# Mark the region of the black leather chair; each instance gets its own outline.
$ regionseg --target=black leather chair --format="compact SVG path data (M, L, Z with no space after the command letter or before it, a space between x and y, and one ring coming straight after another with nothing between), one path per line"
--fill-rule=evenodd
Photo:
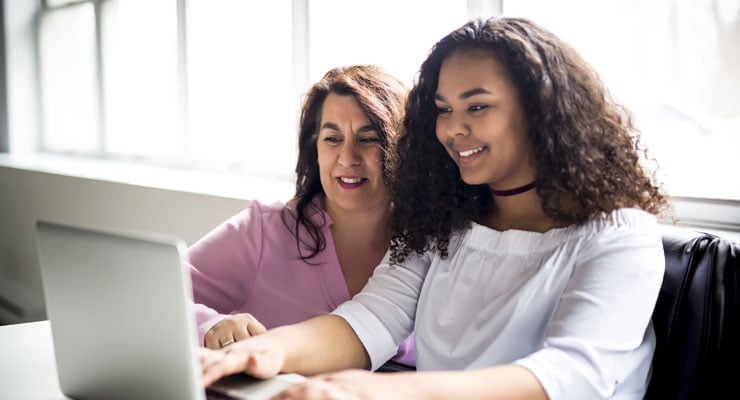
M709 234L671 227L663 232L663 242L666 261L666 268L663 283L652 318L657 338L657 344L653 362L653 371L645 399L709 399L740 398L740 301L740 245Z

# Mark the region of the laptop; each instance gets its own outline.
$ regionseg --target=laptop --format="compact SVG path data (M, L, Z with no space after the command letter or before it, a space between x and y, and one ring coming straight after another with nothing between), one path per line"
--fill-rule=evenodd
M60 388L67 397L83 399L163 399L202 400L209 398L229 398L253 400L265 399L306 378L296 374L284 374L268 380L258 380L242 374L225 378L205 390L202 384L192 301L191 277L183 264L187 248L182 240L175 237L43 221L36 223L37 240L47 315L51 327Z

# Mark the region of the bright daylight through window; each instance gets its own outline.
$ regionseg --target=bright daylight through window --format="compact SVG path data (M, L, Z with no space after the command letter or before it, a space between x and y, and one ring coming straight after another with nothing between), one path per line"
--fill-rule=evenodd
M639 0L592 1L584 0L519 0L504 2L506 14L530 17L546 26L574 45L596 68L616 98L624 103L633 111L644 142L658 162L671 195L740 200L740 185L726 181L729 175L740 169L740 159L736 154L740 146L740 31L740 2L733 0L659 0L646 2Z
M607 0L557 0L476 1L438 0L351 2L339 0L303 1L181 0L177 1L103 0L96 11L93 1L57 2L48 2L39 22L40 69L43 127L41 148L46 151L161 162L190 166L237 167L246 172L258 168L274 176L292 179L298 106L307 85L331 66L353 63L381 63L410 84L422 59L434 41L472 16L490 14L502 7L504 15L530 17L572 43L596 68L615 96L633 111L643 140L660 166L661 178L674 196L740 200L740 185L726 180L740 165L740 102L740 0Z

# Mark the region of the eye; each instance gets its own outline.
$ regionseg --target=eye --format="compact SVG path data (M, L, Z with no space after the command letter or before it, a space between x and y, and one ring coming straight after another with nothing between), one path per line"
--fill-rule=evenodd
M452 111L451 107L446 107L438 106L437 109L437 114L444 114L449 113Z
M483 110L489 107L490 106L484 105L475 104L470 106L469 105L468 109L470 112L474 112Z
M364 137L361 137L359 140L360 143L378 143L380 142L380 138L377 136L368 136Z
M335 143L339 143L343 140L342 139L340 136L332 135L328 135L323 138L323 141L334 144Z

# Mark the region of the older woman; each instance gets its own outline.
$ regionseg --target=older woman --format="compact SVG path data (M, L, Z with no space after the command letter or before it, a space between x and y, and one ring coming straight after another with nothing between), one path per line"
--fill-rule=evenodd
M270 328L294 323L328 313L360 291L388 249L391 236L389 224L391 205L386 185L387 178L393 174L391 157L400 130L407 91L402 83L378 66L358 65L332 69L309 90L301 112L295 197L286 204L267 205L252 200L245 210L218 227L192 246L189 252L198 330L201 343L210 348L221 348ZM398 355L394 360L408 366L415 365L412 338L399 346ZM264 149L273 152L281 149Z

